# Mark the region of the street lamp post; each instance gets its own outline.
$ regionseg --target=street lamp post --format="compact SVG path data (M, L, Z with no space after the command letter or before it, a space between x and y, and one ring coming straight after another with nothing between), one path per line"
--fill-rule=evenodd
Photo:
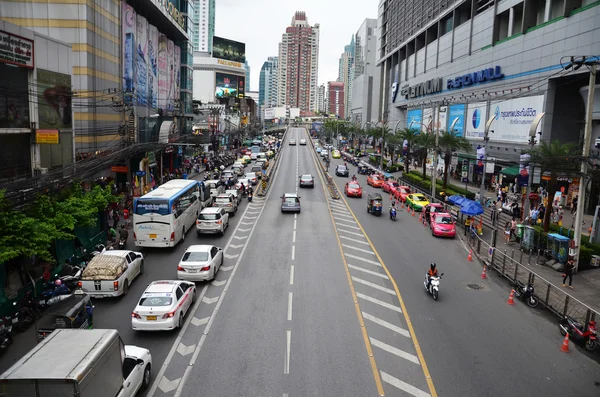
M437 162L438 152L437 154L439 143L439 135L440 134L436 133L434 160L433 164L434 166L432 174L431 187L432 185L432 192L431 194L433 198L435 198L436 188L436 182ZM429 129L433 121L432 119L427 126L419 121L412 120L409 124L409 130L415 122L421 125L419 126L425 127L425 131L429 131ZM438 108L438 125L439 123L439 106Z
M483 207L485 200L485 178L487 162L487 144L489 141L489 133L495 131L490 130L491 126L495 120L495 115L492 115L488 120L485 127L484 134L484 153L482 173L482 178L480 188L480 203Z

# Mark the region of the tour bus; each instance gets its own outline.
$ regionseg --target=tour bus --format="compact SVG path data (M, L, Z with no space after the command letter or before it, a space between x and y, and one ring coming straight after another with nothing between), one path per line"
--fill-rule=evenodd
M257 153L261 152L261 147L258 145L252 145L250 149L252 153Z
M195 180L174 179L169 181L141 197L134 199L133 220L133 228L135 245L139 247L172 247L185 238L185 233L194 228L198 215L201 211L200 186L199 182Z

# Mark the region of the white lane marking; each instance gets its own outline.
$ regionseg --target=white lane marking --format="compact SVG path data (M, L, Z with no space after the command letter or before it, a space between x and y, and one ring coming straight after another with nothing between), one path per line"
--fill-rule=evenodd
M393 290L365 280L359 278L354 276L350 276L354 282L362 284L392 295L396 295L395 291Z
M342 239L352 241L360 244L369 245L369 243L368 242L359 240L344 236L338 236Z
M247 211L248 214L257 214L261 211Z
M296 232L294 229L293 234L293 243L297 242L296 241Z
M242 244L238 245L230 244L230 246L228 247L235 249L241 248L245 245Z
M223 285L228 281L226 280L222 280L220 281L214 280L210 283L213 285L219 287Z
M293 293L291 292L289 292L288 299L288 304L287 319L288 321L292 321L292 312L293 304L292 306L293 297Z
M210 298L206 297L202 298L202 302L207 304L209 305L214 303L218 301L219 297L220 296L215 296L217 297Z
M387 344L372 337L370 337L371 344L379 348L397 356L403 358L416 364L420 365L418 357L412 354L403 351L393 346Z
M297 214L298 213L294 214L294 219L297 219Z
M342 232L358 236L363 237L365 236L361 233L358 233L341 229L337 228L336 228L338 232Z
M373 271L349 264L348 263L348 267L356 270L359 271L379 277L383 279L389 279L387 275Z
M295 260L295 245L293 245L292 248L291 256L291 260Z
M193 317L191 321L191 323L195 326L200 326L205 324L209 321L209 317L201 318L203 319L198 319L197 317Z
M224 254L224 257L228 259L234 259L238 257L240 255L238 254L234 254L232 255L228 254Z
M410 338L410 333L406 330L386 321L383 320L368 313L364 312L362 312L363 318L367 319L379 325L389 329L394 332L402 335L408 338Z
M287 393L283 393L282 396L283 397L288 397L288 394Z
M284 374L289 374L290 372L290 363L291 335L291 330L286 330L286 354L284 368Z
M430 394L419 389L390 375L380 370L381 379L385 382L407 393L416 397L430 397Z
M294 223L293 230L296 230L297 226L297 221L295 218Z
M339 213L332 211L332 213L334 216L335 217L340 217L354 219L351 215L348 215ZM347 221L349 220L343 219L339 219L342 221Z
M183 356L189 355L189 354L193 353L195 349L195 345L187 346L184 344L180 342L177 348L177 352Z
M341 223L336 221L336 224L340 226L349 228L357 230L360 230L360 228L355 226L350 225Z
M246 232L252 230L250 229L245 229L239 228L238 231L242 232Z
M244 216L244 219L257 219L257 216Z
M290 285L293 285L294 283L294 265L291 265L290 276Z
M345 257L350 258L352 258L358 260L381 267L381 264L377 261L370 260L362 257L357 256L350 254L344 252Z
M176 389L180 383L181 379L182 378L178 378L172 381L169 380L164 376L163 375L158 384L158 388L160 388L164 393L168 393Z
M190 323L194 323L194 325L203 325L205 319L198 319L192 315L189 315L184 325L181 329L164 362L157 375L156 376L151 388L148 393L148 397L152 397L159 386L163 392L167 393L175 389L178 385L178 384L170 390L169 387L176 382L179 383L179 379L170 382L164 375L168 366L176 351L178 345L181 341ZM190 312L190 314L194 314L201 303L208 288L208 285L205 285ZM166 387L169 391L165 392Z
M248 225L252 225L255 223L253 222L245 222L241 221L240 224Z
M248 238L248 236L234 236L234 238L240 240L244 240Z
M219 270L224 271L229 271L233 269L234 268L233 264L232 266L223 266L219 268Z
M339 207L347 210L347 206L346 206L343 204L341 204L335 201L329 201L329 203L330 205Z
M347 248L359 251L373 255L375 255L375 254L372 250L368 250L355 247L350 245L344 244L342 244L342 246Z
M381 306L397 312L402 314L402 311L400 307L396 306L369 296L364 294L360 293L357 292L356 296L367 301L377 304Z

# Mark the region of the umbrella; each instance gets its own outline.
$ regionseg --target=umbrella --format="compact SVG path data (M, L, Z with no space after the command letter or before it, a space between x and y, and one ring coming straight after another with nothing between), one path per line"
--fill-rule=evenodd
M453 195L449 197L448 196L448 201L455 205L460 205L466 200L468 200L463 196L457 195Z
M473 216L482 214L485 212L484 211L480 203L481 202L465 199L460 205L460 211L465 214L469 216Z

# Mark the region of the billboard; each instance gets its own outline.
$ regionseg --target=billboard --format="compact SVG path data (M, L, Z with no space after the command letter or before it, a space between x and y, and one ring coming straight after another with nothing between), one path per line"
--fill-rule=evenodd
M479 102L477 103L468 104L467 111L466 128L465 137L469 139L482 140L484 136L485 130L485 126L487 118L486 102Z
M409 110L407 113L407 128L415 129L419 130L420 128L419 127L422 121L422 111L419 109L415 109L413 110Z
M158 41L159 35L158 30L154 25L149 25L148 38L148 70L147 79L148 93L148 104L153 108L158 108L158 70L157 66L158 54Z
M433 123L433 108L428 108L423 110L423 118L422 120L421 131L425 132L432 131Z
M448 107L446 106L440 106L439 118L438 115L438 109L436 108L434 109L433 122L433 126L434 130L438 132L441 131L446 131L447 129L447 121Z
M213 50L212 54L214 58L218 58L232 61L241 63L245 63L246 60L245 55L245 43L238 42L215 36L213 38Z
M448 122L448 128L449 130L454 122L453 129L457 136L464 136L464 126L465 108L465 104L459 104L457 105L452 105L449 107Z
M215 95L217 98L236 97L245 93L245 76L238 76L230 74L216 72L216 88Z
M497 103L493 103L490 109L495 118L491 128L494 132L489 134L491 141L527 144L529 140L529 131L532 123L537 115L543 112L544 102L544 95L533 96L517 98ZM541 122L536 131L541 131Z
M135 39L135 35L137 27L136 24L136 15L132 7L124 3L122 10L123 14L122 18L123 22L123 89L127 92L133 92L135 79L134 71Z
M70 75L37 69L37 75L38 107L39 129L72 129L72 110L71 101L72 95Z
M174 68L173 72L174 78L174 101L180 100L180 88L181 66L181 48L177 45L175 45L174 50ZM183 106L182 104L179 106Z
M174 48L174 43L172 40L168 40L167 43L167 99L166 110L173 110L174 102Z
M0 47L0 62L6 63L26 68L34 68L34 41L3 31L0 31L0 43L2 44Z
M136 46L135 65L136 69L135 94L136 100L139 105L148 105L148 56L148 21L143 17L136 15L136 33L135 38Z
M158 108L165 109L167 105L168 99L168 60L167 37L163 34L159 32L158 43L158 59L157 63L158 71Z

